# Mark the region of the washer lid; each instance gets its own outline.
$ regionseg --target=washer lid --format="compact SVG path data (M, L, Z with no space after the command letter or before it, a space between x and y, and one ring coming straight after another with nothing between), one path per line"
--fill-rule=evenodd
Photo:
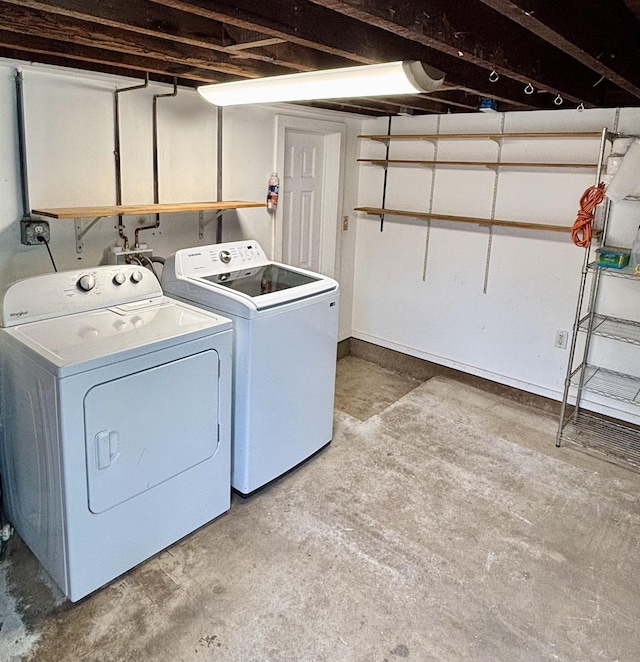
M231 320L164 297L157 298L125 304L112 308L48 319L16 326L2 330L9 342L25 346L31 356L48 370L62 377L100 367L106 364L129 359L133 357L230 329Z
M162 276L162 284L165 292L205 306L218 307L221 298L234 302L234 313L247 315L300 301L327 292L338 291L338 283L329 277L303 269L268 260L263 250L253 239L237 242L179 250L165 264Z

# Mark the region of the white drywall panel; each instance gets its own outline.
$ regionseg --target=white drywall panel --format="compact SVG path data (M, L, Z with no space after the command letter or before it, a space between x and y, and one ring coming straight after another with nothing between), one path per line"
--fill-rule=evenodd
M584 251L572 245L568 234L509 228L493 228L486 295L483 290L490 230L471 224L431 220L426 280L422 278L428 222L386 215L383 233L377 217L359 214L356 253L353 336L559 400L561 394L569 352L553 347L556 330L572 330ZM500 168L494 218L571 226L583 191L594 182L595 170L565 169ZM432 210L448 214L491 217L495 171L477 166L460 168L446 166L436 169ZM505 114L504 132L600 131L603 126L614 127L615 109L578 112L574 110ZM503 140L501 161L596 162L600 139ZM424 168L390 167L387 185L387 208L428 211L431 181ZM492 161L498 156L498 144L488 139L438 141L438 159ZM441 116L440 133L475 133L500 131L502 116L476 113ZM382 192L383 168L361 164L358 206L380 206ZM609 304L618 315L640 320L637 295L623 282L609 285ZM614 210L621 244L630 244L640 213L639 204L624 202ZM390 158L433 158L433 144L425 141L391 143ZM597 351L617 367L640 375L640 356L603 345ZM394 118L391 133L435 133L434 118ZM639 109L622 109L618 130L640 134ZM362 140L360 158L384 158L384 144ZM386 134L386 120L364 121L363 134ZM614 414L621 405L609 403Z
M31 208L66 207L116 204L114 148L114 89L139 84L143 81L0 59L0 129L4 138L0 143L0 290L17 279L53 270L44 246L27 247L20 244L19 220L22 215L18 164L14 77L17 67L23 72ZM158 98L159 202L194 202L216 200L217 166L217 111L193 90L180 88L176 97ZM348 131L343 213L349 215L357 200L357 155L360 118L342 114L283 106L266 108L250 107L225 111L223 126L223 199L265 200L268 177L273 169L275 116L282 113L344 122ZM148 88L120 94L122 197L123 204L152 203L153 197L152 120L153 95L172 93L172 85L150 84ZM100 219L85 237L83 253L75 252L74 220L51 220L51 250L60 270L96 265L104 261L104 250L120 242L116 229L116 217ZM203 240L198 237L198 212L182 214L162 214L160 228L141 232L140 239L151 247L156 255L166 256L181 248L214 243L216 225L213 212L205 212L206 227ZM271 218L265 209L226 211L223 217L223 240L255 238L270 252L271 245ZM351 296L355 243L355 222L347 232L339 232L336 251L342 289L340 325L342 339L351 334ZM125 233L133 244L135 228L155 222L154 214L124 217Z

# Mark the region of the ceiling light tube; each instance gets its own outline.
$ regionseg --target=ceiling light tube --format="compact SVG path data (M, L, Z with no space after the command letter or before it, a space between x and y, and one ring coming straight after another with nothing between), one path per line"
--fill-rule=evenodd
M205 100L218 106L343 98L383 96L431 92L439 88L444 79L444 73L419 61L399 61L397 62L309 72L207 85L198 87L198 91Z

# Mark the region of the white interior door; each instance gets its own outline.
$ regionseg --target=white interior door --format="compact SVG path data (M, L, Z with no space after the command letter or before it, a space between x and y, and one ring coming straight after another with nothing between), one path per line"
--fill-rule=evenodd
M277 115L275 125L276 138L274 168L280 174L281 194L276 214L272 216L272 236L271 255L274 260L307 267L331 277L339 277L337 270L340 240L338 228L342 211L344 152L346 141L346 123L282 115ZM304 189L313 191L313 195L303 195ZM310 172L314 173L312 177L302 175ZM295 249L301 255L293 255ZM291 190L291 200L287 195ZM296 203L300 211L296 212Z
M323 215L324 139L323 134L287 130L285 136L285 157L281 196L283 208L283 262L318 272L321 271L322 230Z

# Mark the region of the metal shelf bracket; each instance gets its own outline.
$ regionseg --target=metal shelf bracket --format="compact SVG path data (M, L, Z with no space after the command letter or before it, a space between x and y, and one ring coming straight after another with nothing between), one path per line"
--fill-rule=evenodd
M87 232L104 216L98 216L83 227L82 218L75 218L74 221L75 229L76 249L76 253L81 254L84 248L83 239Z
M198 236L200 240L204 239L204 230L207 225L214 221L218 220L222 215L225 210L218 210L213 216L205 220L204 215L204 211L199 211L199 229Z

